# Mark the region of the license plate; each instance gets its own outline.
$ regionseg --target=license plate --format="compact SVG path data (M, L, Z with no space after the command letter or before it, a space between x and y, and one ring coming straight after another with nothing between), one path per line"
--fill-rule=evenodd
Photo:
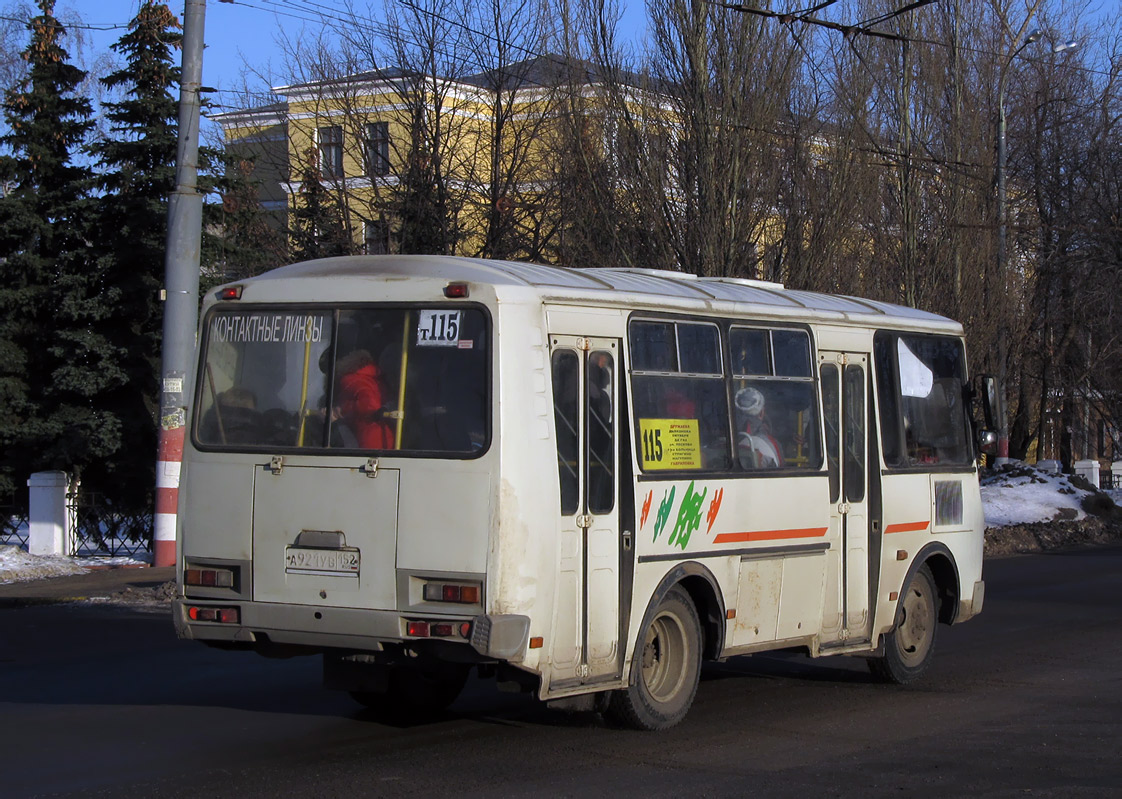
M331 576L358 577L360 566L360 553L358 549L320 549L288 546L285 553L286 573Z

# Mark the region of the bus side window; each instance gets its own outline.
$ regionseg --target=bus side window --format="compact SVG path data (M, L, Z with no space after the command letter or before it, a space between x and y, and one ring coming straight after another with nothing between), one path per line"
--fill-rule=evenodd
M608 513L614 506L615 464L615 445L613 428L614 384L614 362L611 354L605 351L594 351L588 358L586 377L587 405L586 429L588 438L587 466L587 481L588 508L590 513Z
M830 503L838 502L840 495L840 466L839 459L840 437L840 401L838 384L839 380L838 369L836 365L828 363L822 365L820 372L821 377L822 395L830 494Z
M843 433L845 496L846 501L861 502L865 497L865 376L863 367L848 364L845 369L843 390L845 413Z
M552 357L552 372L561 513L565 515L575 514L579 507L578 456L579 452L579 366L577 354L570 350L557 350Z
M692 461L680 468L716 471L726 471L732 464L729 442L729 410L719 328L713 323L636 320L629 327L632 374L632 401L636 420L682 420L695 422ZM648 464L643 469L654 468Z
M734 327L730 331L730 359L733 366L732 390L737 451L740 468L750 471L768 468L818 469L821 465L820 439L818 430L817 395L811 363L812 350L809 333L801 329Z

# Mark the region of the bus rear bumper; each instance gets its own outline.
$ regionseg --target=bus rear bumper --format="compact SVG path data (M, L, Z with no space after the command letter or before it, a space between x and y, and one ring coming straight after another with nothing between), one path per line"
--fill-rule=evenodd
M241 644L251 648L262 648L271 644L311 648L315 650L338 648L380 652L384 644L405 641L401 613L394 611L239 601L223 602L212 600L177 599L173 606L173 617L179 637L192 640ZM187 609L200 606L237 608L239 616L237 623L227 623L190 620Z
M378 652L387 644L445 640L451 643L469 644L482 657L503 661L521 661L526 651L530 620L527 616L508 614L478 615L457 620L471 623L470 636L449 639L415 638L405 634L406 618L398 611L345 608L236 601L231 602L201 601L180 598L173 603L174 622L179 638L237 646L264 651L277 646L307 648L309 652L336 649ZM239 617L236 623L192 620L188 614L191 607L236 608Z

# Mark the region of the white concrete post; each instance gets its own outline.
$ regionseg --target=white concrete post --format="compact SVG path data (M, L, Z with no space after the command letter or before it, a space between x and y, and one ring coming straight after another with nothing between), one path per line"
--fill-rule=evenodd
M1089 481L1095 488L1099 488L1100 484L1100 465L1098 460L1090 459L1075 461L1074 466L1075 473Z
M70 515L67 511L67 493L70 477L63 471L33 473L28 481L29 493L29 534L28 543L29 553L33 555L68 555L72 532L70 528Z
M1053 474L1059 474L1061 471L1061 463L1059 460L1049 459L1038 461L1037 466L1042 471Z

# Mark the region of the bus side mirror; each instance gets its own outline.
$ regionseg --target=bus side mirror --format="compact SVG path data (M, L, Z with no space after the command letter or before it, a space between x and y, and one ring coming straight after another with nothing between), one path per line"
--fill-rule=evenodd
M999 392L995 376L983 374L976 377L978 388L977 393L981 399L984 423L985 428L991 430L995 429L998 416Z
M998 410L999 396L997 381L994 376L983 374L975 378L976 387L974 393L981 401L983 420L983 427L977 431L978 450L983 453L990 454L996 451L998 436L994 431L999 414Z

